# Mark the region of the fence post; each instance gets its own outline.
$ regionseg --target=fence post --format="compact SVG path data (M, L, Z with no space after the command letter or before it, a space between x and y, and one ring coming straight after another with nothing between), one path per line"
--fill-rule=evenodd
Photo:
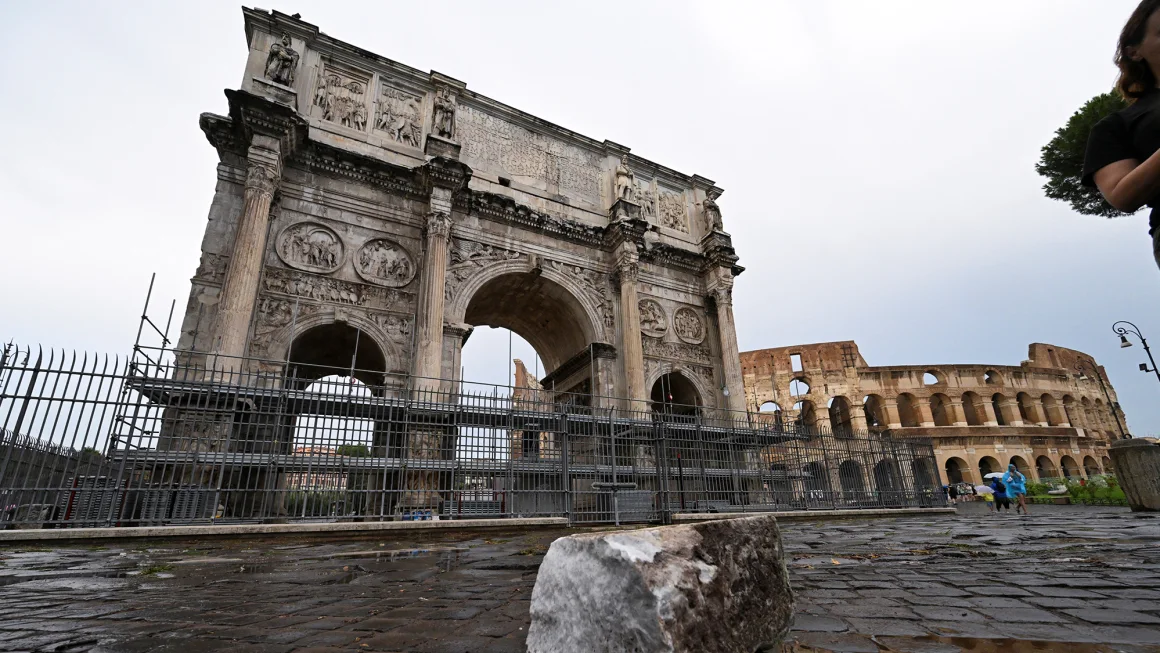
M568 519L569 526L574 524L574 519L572 501L573 497L569 461L569 445L570 439L568 415L566 408L561 404L559 416L561 467L564 516Z

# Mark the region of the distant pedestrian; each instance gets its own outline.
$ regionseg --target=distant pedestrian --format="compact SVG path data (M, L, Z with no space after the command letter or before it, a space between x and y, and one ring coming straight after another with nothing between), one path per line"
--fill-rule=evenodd
M957 485L951 484L948 488L948 494L950 498L952 504L957 504L957 501L959 494Z
M1001 514L1004 507L1009 511L1011 508L1011 503L1007 494L1007 486L997 477L992 479L990 486L994 494L994 501L997 514Z
M1029 515L1026 500L1026 477L1018 470L1014 464L1010 464L1007 471L1003 476L1003 480L1007 486L1008 490L1008 495L1017 503L1016 510L1017 514L1020 510L1026 515Z
M989 492L985 493L982 493L985 502L990 513L994 513L995 511L994 495Z

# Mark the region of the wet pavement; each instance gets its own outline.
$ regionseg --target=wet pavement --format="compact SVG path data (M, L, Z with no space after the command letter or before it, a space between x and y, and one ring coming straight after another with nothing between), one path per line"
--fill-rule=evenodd
M568 530L543 530L535 532L446 532L334 538L279 536L258 539L133 542L86 546L3 546L0 550L0 650L144 652L181 651L327 652L356 651L504 652L524 650L530 594L546 546ZM1114 508L1035 506L1031 517L988 515L980 503L961 507L959 516L785 523L783 530L798 614L788 651L949 652L959 651L1160 651L1160 516L1139 516Z

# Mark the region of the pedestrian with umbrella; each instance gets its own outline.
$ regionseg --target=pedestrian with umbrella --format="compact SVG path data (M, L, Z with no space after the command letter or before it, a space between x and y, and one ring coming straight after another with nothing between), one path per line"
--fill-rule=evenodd
M1014 499L1017 503L1016 510L1017 514L1020 510L1026 515L1029 515L1026 502L1026 477L1018 470L1014 464L1010 464L1007 471L1003 476L1003 482L1008 486L1008 495Z
M1001 514L1003 508L1011 510L1011 504L1007 492L1007 486L1003 483L1002 478L1004 474L1000 472L984 475L984 479L991 479L990 487L993 491L996 510L996 514Z
M977 495L981 495L983 497L989 512L994 514L995 510L994 499L994 492L992 488L987 485L980 485L972 487Z

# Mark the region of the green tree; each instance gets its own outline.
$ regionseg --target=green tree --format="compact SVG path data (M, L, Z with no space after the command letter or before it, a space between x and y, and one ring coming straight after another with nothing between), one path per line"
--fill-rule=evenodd
M1036 167L1036 171L1048 180L1043 189L1048 198L1068 202L1076 212L1087 215L1096 215L1111 218L1127 215L1108 204L1097 189L1083 186L1081 182L1084 159L1088 138L1093 127L1099 120L1127 106L1122 97L1116 92L1097 95L1071 116L1065 126L1057 130L1054 138L1042 148L1041 158Z
M351 457L370 457L370 450L366 445L356 444L341 444L336 449L336 453L339 455Z

